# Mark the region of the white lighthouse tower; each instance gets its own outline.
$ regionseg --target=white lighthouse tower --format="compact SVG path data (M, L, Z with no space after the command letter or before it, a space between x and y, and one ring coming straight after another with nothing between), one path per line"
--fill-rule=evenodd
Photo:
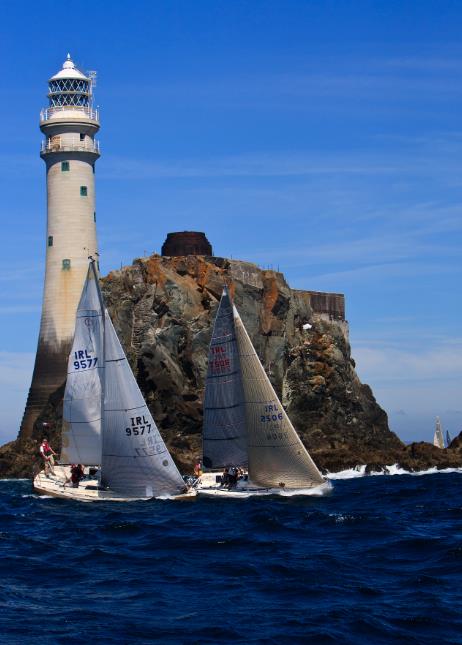
M61 70L49 80L49 106L40 112L40 128L45 137L41 147L41 156L46 165L47 193L46 268L41 323L34 371L20 433L21 438L30 438L35 420L44 407L50 395L65 381L68 355L73 336L76 310L88 267L88 256L97 254L95 195L95 163L99 156L99 144L94 138L99 129L98 111L93 108L93 76L82 73L75 65L68 54Z

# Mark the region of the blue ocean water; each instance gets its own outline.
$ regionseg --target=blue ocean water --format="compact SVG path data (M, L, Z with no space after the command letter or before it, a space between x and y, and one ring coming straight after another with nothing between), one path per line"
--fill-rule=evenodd
M302 643L453 644L462 642L462 474L379 476L335 481L331 494L322 497L252 498L245 500L199 499L187 502L157 501L150 502L86 504L33 496L30 481L0 481L0 641L7 644L38 642L42 644L123 643Z

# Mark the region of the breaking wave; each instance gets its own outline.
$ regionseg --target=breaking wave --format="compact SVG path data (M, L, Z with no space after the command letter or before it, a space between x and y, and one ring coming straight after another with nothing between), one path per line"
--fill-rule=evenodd
M423 475L440 474L457 473L462 474L462 468L452 468L438 469L434 467L425 470L417 471L409 471L400 467L397 463L392 465L385 466L383 470L366 472L366 465L363 465L337 472L327 472L326 477L330 480L338 480L358 478L366 476L403 475L421 476Z

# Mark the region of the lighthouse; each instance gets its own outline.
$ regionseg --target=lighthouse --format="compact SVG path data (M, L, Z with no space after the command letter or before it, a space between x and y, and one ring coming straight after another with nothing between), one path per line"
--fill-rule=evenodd
M95 191L95 163L99 157L99 142L94 138L99 129L99 115L93 104L94 74L84 73L78 69L68 54L61 70L50 78L48 86L48 106L40 112L40 128L44 136L40 154L46 165L47 211L47 223L45 240L46 264L41 322L33 376L20 431L20 438L30 437L36 420L52 393L65 382L68 354L73 337L76 311L88 267L88 256L97 254Z

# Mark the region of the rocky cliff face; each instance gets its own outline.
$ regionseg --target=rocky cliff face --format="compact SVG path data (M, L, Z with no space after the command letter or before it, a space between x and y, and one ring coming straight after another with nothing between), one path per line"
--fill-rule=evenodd
M261 270L251 263L201 256L165 257L156 256L135 260L133 265L111 273L102 280L102 288L112 319L151 411L181 469L189 473L195 457L201 454L202 407L209 341L214 317L225 280L229 285L232 296L267 372L303 441L320 467L331 471L366 463L372 468L397 462L405 467L418 468L435 463L444 466L460 462L460 454L429 448L407 447L388 429L387 416L377 403L370 388L359 381L350 352L347 324L340 320L328 320L313 309L309 292L290 289L281 273ZM25 473L26 465L35 456L39 440L46 433L58 448L62 395L62 388L51 399L36 425L32 439L14 442L0 449L0 474L20 475Z

